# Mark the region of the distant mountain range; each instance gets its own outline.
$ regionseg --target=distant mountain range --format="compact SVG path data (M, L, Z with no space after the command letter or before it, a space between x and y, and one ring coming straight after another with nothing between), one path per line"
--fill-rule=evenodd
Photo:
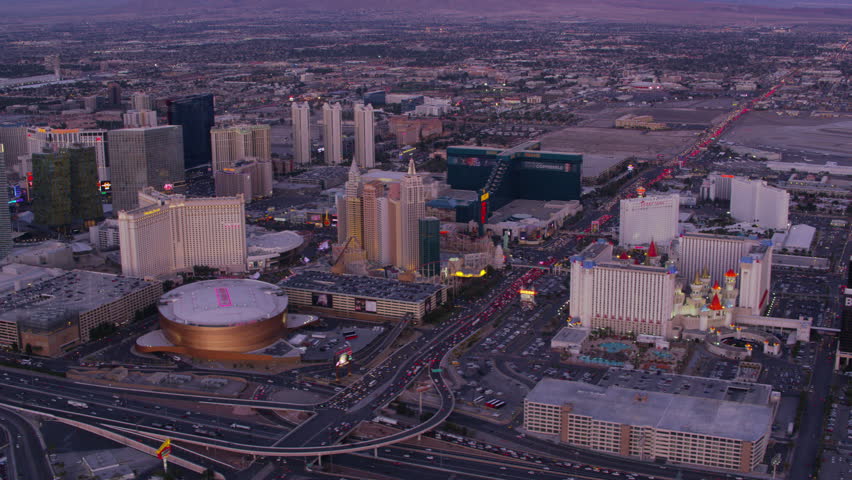
M41 0L37 2L24 2L20 0L0 0L1 22L91 20L100 17L156 16L182 14L219 15L249 15L256 12L265 16L285 15L292 12L306 13L312 11L403 11L426 16L456 15L511 18L538 18L640 23L676 23L717 24L754 22L767 23L852 23L852 0L521 0L251 0Z

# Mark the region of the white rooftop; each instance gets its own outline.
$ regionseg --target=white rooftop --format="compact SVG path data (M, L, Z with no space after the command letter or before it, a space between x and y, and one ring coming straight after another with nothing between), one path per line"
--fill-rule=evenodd
M572 327L565 326L557 332L557 334L551 339L551 344L562 342L572 344L579 344L586 340L589 335L590 331L589 329Z
M772 242L777 246L776 249L784 248L791 249L796 249L809 250L813 242L816 231L815 227L803 224L791 226L788 232L780 232L773 235Z
M302 236L293 231L281 231L279 232L273 232L253 234L247 237L247 249L249 255L273 253L284 253L295 249L301 246L304 242Z
M188 325L216 327L223 326L230 326L264 320L280 314L287 309L287 297L282 289L274 285L256 280L225 279L197 282L179 287L162 296L159 303L159 311L167 320Z

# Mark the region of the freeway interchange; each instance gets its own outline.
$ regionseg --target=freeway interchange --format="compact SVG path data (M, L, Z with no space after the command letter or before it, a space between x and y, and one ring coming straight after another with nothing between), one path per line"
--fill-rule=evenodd
M401 347L360 379L330 399L315 405L285 403L265 400L223 398L189 394L158 392L100 385L76 383L53 377L7 372L0 376L0 398L6 407L56 418L64 418L92 425L110 432L146 435L152 438L168 437L174 440L246 454L269 456L305 456L355 452L392 444L417 436L440 425L453 410L455 402L452 392L443 379L441 365L447 353L470 336L481 326L513 300L519 288L543 274L542 270L534 269L504 281L505 289L490 296L481 312L472 315L466 308L454 315L450 320ZM394 399L416 379L424 369L441 398L440 408L432 417L408 430L386 437L348 444L333 444L347 433L345 429L372 418L376 411ZM152 413L150 404L136 399L141 396L151 401L164 400L179 400L220 405L250 407L257 410L299 410L311 412L311 418L279 438L281 428L244 430L227 426L215 417L194 412L171 412L155 405ZM215 432L219 435L199 435L198 431ZM366 388L367 382L377 382L377 388ZM335 432L336 438L323 437L328 431Z

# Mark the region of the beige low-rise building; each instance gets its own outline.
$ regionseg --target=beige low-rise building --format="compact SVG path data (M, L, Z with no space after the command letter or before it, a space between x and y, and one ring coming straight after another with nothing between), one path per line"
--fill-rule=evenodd
M34 283L30 286L4 297L0 315L0 346L10 347L14 344L22 350L30 350L35 354L45 356L57 356L79 344L90 340L92 329L104 324L120 325L133 321L138 311L142 312L156 303L163 291L161 282L88 271L74 270L53 278Z
M667 123L659 122L655 122L653 117L649 115L644 115L626 114L615 120L615 128L637 129L658 130L668 129Z

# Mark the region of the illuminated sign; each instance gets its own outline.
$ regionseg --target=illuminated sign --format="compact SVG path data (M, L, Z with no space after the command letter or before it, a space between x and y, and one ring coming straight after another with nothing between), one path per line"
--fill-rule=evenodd
M459 271L455 272L453 275L457 277L468 278L477 277L481 277L485 275L486 274L486 270L482 269L478 274L470 274Z
M355 311L362 311L372 313L376 313L377 309L377 302L374 300L369 300L360 298L356 298L354 301L354 307Z
M33 173L28 171L26 175L28 186L31 187L33 186Z
M518 292L522 295L530 295L535 296L536 294L537 293L533 290L530 290L522 289Z
M337 357L336 366L338 368L344 367L350 363L351 362L351 358L350 354L347 353L343 353Z
M103 182L99 182L99 189L101 194L105 194L111 191L111 182L109 181L101 181Z
M487 192L484 193L480 195L480 201L486 201L490 198L490 194Z
M228 288L220 287L214 289L217 300L218 307L232 307L233 303L230 296Z
M163 459L168 457L171 452L171 446L170 439L166 439L156 451L156 455L159 459Z
M482 201L481 204L480 219L480 223L485 224L487 220L487 218L488 206L487 201Z
M166 183L163 188L164 190L169 191L173 190L174 186L174 185L170 183Z
M222 170L226 172L233 172L236 170L233 168L223 168Z
M345 367L351 363L353 359L352 350L349 346L335 353L336 360L335 364L337 368Z
M146 211L145 210L144 215L148 215L160 212L162 210L158 208L150 211Z
M333 299L331 295L322 293L313 293L312 296L312 305L322 307L329 308L333 308Z

